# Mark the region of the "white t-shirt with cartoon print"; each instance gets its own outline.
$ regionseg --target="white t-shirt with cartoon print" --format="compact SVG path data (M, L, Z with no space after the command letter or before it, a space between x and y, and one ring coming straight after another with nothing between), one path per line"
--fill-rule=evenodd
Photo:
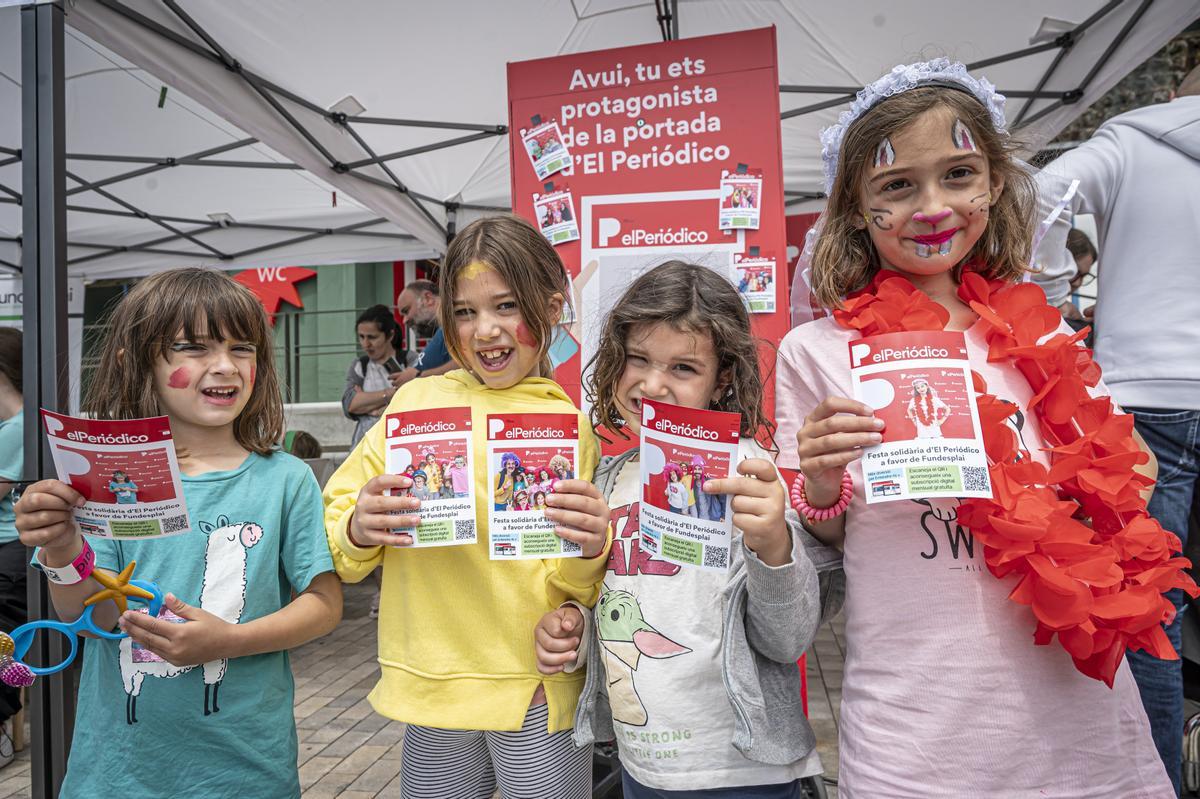
M654 559L639 546L640 463L634 458L623 466L609 500L614 528L614 541L600 598L594 610L605 673L604 686L611 705L622 765L639 784L662 790L683 790L786 783L822 770L815 750L804 760L783 767L748 760L732 744L735 717L721 674L721 647L728 574L682 567ZM743 440L738 458L771 458L755 442Z
M909 500L867 505L863 499L861 466L857 461L849 467L857 490L848 510L843 560L846 577L846 656L839 730L839 792L842 797L945 799L968 797L1163 797L1175 795L1152 741L1147 718L1128 664L1121 663L1112 689L1078 672L1061 645L1034 646L1035 619L1030 609L1007 599L1017 578L996 579L986 568L982 546L957 520L957 499ZM777 442L793 441L804 418L824 397L852 397L847 346L858 334L824 318L794 328L780 344L777 368ZM1045 463L1045 443L1027 406L1033 392L1011 364L990 362L982 323L965 333L970 366L984 378L990 393L1019 407L1011 422L1028 456ZM778 465L796 468L795 445L781 449Z

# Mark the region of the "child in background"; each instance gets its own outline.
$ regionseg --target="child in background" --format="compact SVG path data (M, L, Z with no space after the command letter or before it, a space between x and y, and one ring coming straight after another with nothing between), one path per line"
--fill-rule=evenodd
M175 624L131 610L119 617L113 602L97 604L94 619L103 627L120 625L131 637L120 641L90 640L84 650L77 719L61 797L129 796L198 799L217 796L300 797L292 677L287 650L331 631L340 619L342 596L322 530L320 492L307 464L275 448L282 434L283 411L268 323L260 301L247 289L217 270L183 269L158 273L136 284L114 311L83 409L95 419L129 419L166 414L170 420L193 530L164 540L128 541L81 537L71 511L83 498L69 484L48 479L30 486L16 506L17 526L24 544L39 547L32 563L57 568L75 563L82 579L49 583L55 609L62 620L78 619L88 596L103 589L82 559L90 547L98 567L115 573L137 561L136 577L157 582L167 593L163 610L185 621ZM133 643L142 647L133 661Z
M666 496L668 505L671 510L680 514L686 514L689 504L687 486L681 480L681 472L678 466L669 463L665 470L667 474L667 485L664 492Z
M428 486L426 474L424 470L417 470L411 476L412 483L411 496L419 500L428 500L437 498L437 496Z
M518 467L514 474L514 481L513 486L514 494L528 491L526 470L522 467Z
M534 493L533 509L536 510L542 511L547 508L546 497L546 492L539 490Z
M540 669L551 674L587 663L587 680L576 717L576 740L581 744L616 738L624 771L625 799L690 797L800 799L802 779L822 772L813 735L802 710L797 660L808 647L820 621L838 611L840 588L839 554L816 543L786 505L786 490L766 451L754 439L760 435L769 440L769 422L763 410L758 353L746 309L733 285L713 270L673 260L646 272L630 285L605 321L587 384L595 424L634 442L626 452L602 461L595 478L619 518L631 520L614 542L603 593L594 612L573 603L545 615L534 632ZM734 535L728 572L685 568L649 557L638 546L637 518L641 489L638 437L643 399L742 414L736 477L707 481L705 491L732 497Z
M122 471L115 471L112 475L112 479L108 485L108 490L113 493L117 504L136 504L138 488L136 484L131 480L129 480L126 473Z
M501 469L495 480L492 493L495 511L503 511L511 508L515 486L515 474L520 465L520 461L514 454L506 453L501 456Z
M425 453L424 461L419 468L425 473L428 489L431 497L436 498L440 493L443 479L441 467L436 461L435 454L431 449Z
M360 580L382 561L384 585L380 611L379 658L383 675L368 699L379 713L405 722L400 793L407 799L491 796L497 785L507 799L585 799L591 795L591 749L575 747L569 731L583 675L540 675L527 637L541 615L571 599L590 606L597 597L608 548L608 507L589 479L598 457L597 441L586 433L578 439L582 480L561 481L545 512L559 536L581 546L583 557L499 562L489 559L488 499L501 511L510 499L516 458L508 453L498 475L481 461L472 479L477 503L478 544L414 549L411 537L392 529L416 526L419 499L388 494L411 484L409 478L385 473L384 432L378 426L366 436L326 486L326 522L335 563L343 580ZM469 224L452 241L440 267L441 324L451 355L464 369L407 383L398 391L390 410L471 407L474 452L485 453L488 414L579 413L552 378L547 348L569 292L566 272L552 246L528 223L513 216L493 216Z
M465 457L459 455L454 458L452 464L446 468L446 477L447 483L451 488L453 498L463 498L470 494L472 477L466 469Z
M524 489L520 489L515 493L513 505L511 509L515 511L526 511L531 510L528 491Z
M877 321L894 318L882 297L905 298L896 319L934 320L949 330L964 332L971 365L989 392L1022 413L1008 418L1010 442L1023 462L1048 463L1030 386L1009 357L989 358L988 325L963 298L977 274L990 281L1018 281L1026 271L1032 240L1035 202L1029 173L1010 155L1016 147L1004 130L1003 100L987 82L970 77L963 65L938 59L895 69L862 91L837 126L822 133L829 201L812 256L813 293L836 314L794 328L781 343L777 368L779 464L800 470L793 503L810 517L815 536L845 549L847 646L840 723L839 794L844 797L931 797L1058 796L1164 797L1175 795L1152 743L1147 720L1127 665L1121 662L1112 688L1079 672L1060 645L1034 646L1034 614L1009 599L1017 582L989 574L986 548L959 519L959 501L942 499L865 504L860 456L862 448L879 443L884 422L852 397L848 345L860 335L848 325L867 322L854 309L877 309ZM1077 539L1046 550L1061 560L1091 545ZM1017 290L996 282L991 296L1003 310ZM1055 310L1032 307L1030 319L1059 323ZM1081 584L1067 574L1057 588L1072 598ZM1064 518L1054 524L1089 538L1091 531ZM1028 528L1019 534L1027 546L1041 548ZM998 496L1016 489L994 484Z

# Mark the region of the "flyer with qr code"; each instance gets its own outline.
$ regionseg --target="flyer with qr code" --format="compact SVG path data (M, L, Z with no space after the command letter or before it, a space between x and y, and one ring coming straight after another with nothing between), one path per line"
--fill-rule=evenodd
M386 472L408 476L413 482L412 487L395 493L410 495L421 501L417 515L422 520L416 528L403 530L413 537L412 547L450 546L477 543L477 535L471 410L467 407L429 409L387 414L385 420Z
M564 138L556 121L547 121L523 132L521 138L532 165L539 180L543 180L556 173L569 169L572 163L570 154L564 143Z
M557 190L542 194L534 194L533 197L536 217L543 236L552 244L556 245L580 239L580 237L575 215L573 199L570 190Z
M492 414L487 417L487 452L489 500L492 504L489 513L489 550L491 560L509 560L578 557L583 552L579 544L559 537L555 532L556 524L545 517L546 499L560 480L575 479L578 455L578 416L574 414Z
M720 230L759 229L760 223L762 192L762 180L761 173L754 174L723 171L720 183L720 197L719 226Z
M733 524L727 496L704 493L703 486L707 480L735 476L741 414L687 408L643 399L640 450L642 492L640 511L641 547L655 557L682 566L721 572L729 567Z
M169 421L166 416L119 421L102 421L66 416L42 409L41 414L58 479L81 493L87 502L73 511L81 533L91 536L124 540L159 538L188 532L191 528Z
M993 496L964 335L956 331L892 333L855 340L849 344L853 397L874 409L876 416L885 422L881 444L864 449L861 461L866 502L871 503L917 498Z
M735 255L734 268L738 291L750 313L774 313L776 309L775 258L768 257Z

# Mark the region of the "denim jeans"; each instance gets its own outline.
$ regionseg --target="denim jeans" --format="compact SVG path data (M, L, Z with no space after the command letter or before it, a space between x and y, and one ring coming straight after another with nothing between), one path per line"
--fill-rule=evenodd
M1136 428L1158 459L1158 481L1148 507L1149 512L1166 529L1178 535L1186 548L1189 516L1200 471L1200 411L1150 408L1125 408L1134 415ZM1182 660L1160 660L1145 653L1129 651L1127 657L1149 719L1155 744L1178 794L1181 776L1183 717ZM1165 628L1168 636L1177 653L1182 651L1180 622L1187 600L1182 591L1175 589L1167 594L1178 610L1175 621Z

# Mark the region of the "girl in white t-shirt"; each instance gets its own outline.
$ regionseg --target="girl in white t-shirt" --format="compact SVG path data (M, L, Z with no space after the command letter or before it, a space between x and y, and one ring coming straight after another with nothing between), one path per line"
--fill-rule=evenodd
M727 279L708 268L672 260L635 279L607 317L588 381L593 421L610 435L633 440L627 452L602 460L593 479L609 501L616 527L603 592L593 612L572 603L544 616L534 634L540 669L549 674L586 662L589 671L575 720L575 738L580 745L616 738L624 767L624 797L760 797L800 799L801 779L822 773L813 735L802 712L797 661L811 641L821 619L836 608L839 588L836 551L820 546L822 577L804 542L817 546L787 506L783 483L757 436L769 441L770 423L763 411L757 349L743 302ZM702 489L713 496L728 495L735 531L728 572L683 568L651 557L640 546L637 521L641 493L637 441L644 397L692 408L740 412L742 419L738 477L708 480ZM686 490L670 506L683 514L691 503ZM670 486L686 487L673 463Z
M1125 455L1123 501L1138 502L1137 491L1151 482L1129 469L1142 456L1106 403L1097 372L1034 285L1013 285L1028 269L1035 205L1029 173L1009 155L1014 147L1004 130L1003 98L959 64L941 59L897 68L865 89L836 126L822 133L829 201L810 256L813 293L834 315L795 327L780 344L777 377L779 465L800 469L792 500L819 539L843 549L846 578L846 654L840 721L839 796L874 799L1050 796L1173 797L1175 793L1154 747L1134 679L1121 659L1127 639L1114 636L1130 607L1162 614L1161 582L1177 584L1167 563L1150 593L1141 588L1116 596L1132 569L1164 562L1172 545L1165 534L1144 528L1146 546L1118 553L1079 516L1114 534L1121 523L1096 494L1068 504L1059 497L1080 495L1069 464L1059 457L1048 476L1045 431L1070 441L1061 413L1079 414L1073 425L1108 418L1104 444ZM861 449L880 442L885 422L852 396L848 345L864 334L943 329L962 332L975 378L995 494L990 500L922 499L866 504ZM1042 404L1018 364L1031 352L1062 355L1040 363L1061 378ZM1153 625L1143 625L1144 637L1127 643L1155 646ZM1118 598L1125 604L1115 615L1104 604Z
M677 466L670 464L665 469L668 475L668 481L665 492L669 507L673 511L680 514L686 514L688 506L688 489L681 480L681 473Z

